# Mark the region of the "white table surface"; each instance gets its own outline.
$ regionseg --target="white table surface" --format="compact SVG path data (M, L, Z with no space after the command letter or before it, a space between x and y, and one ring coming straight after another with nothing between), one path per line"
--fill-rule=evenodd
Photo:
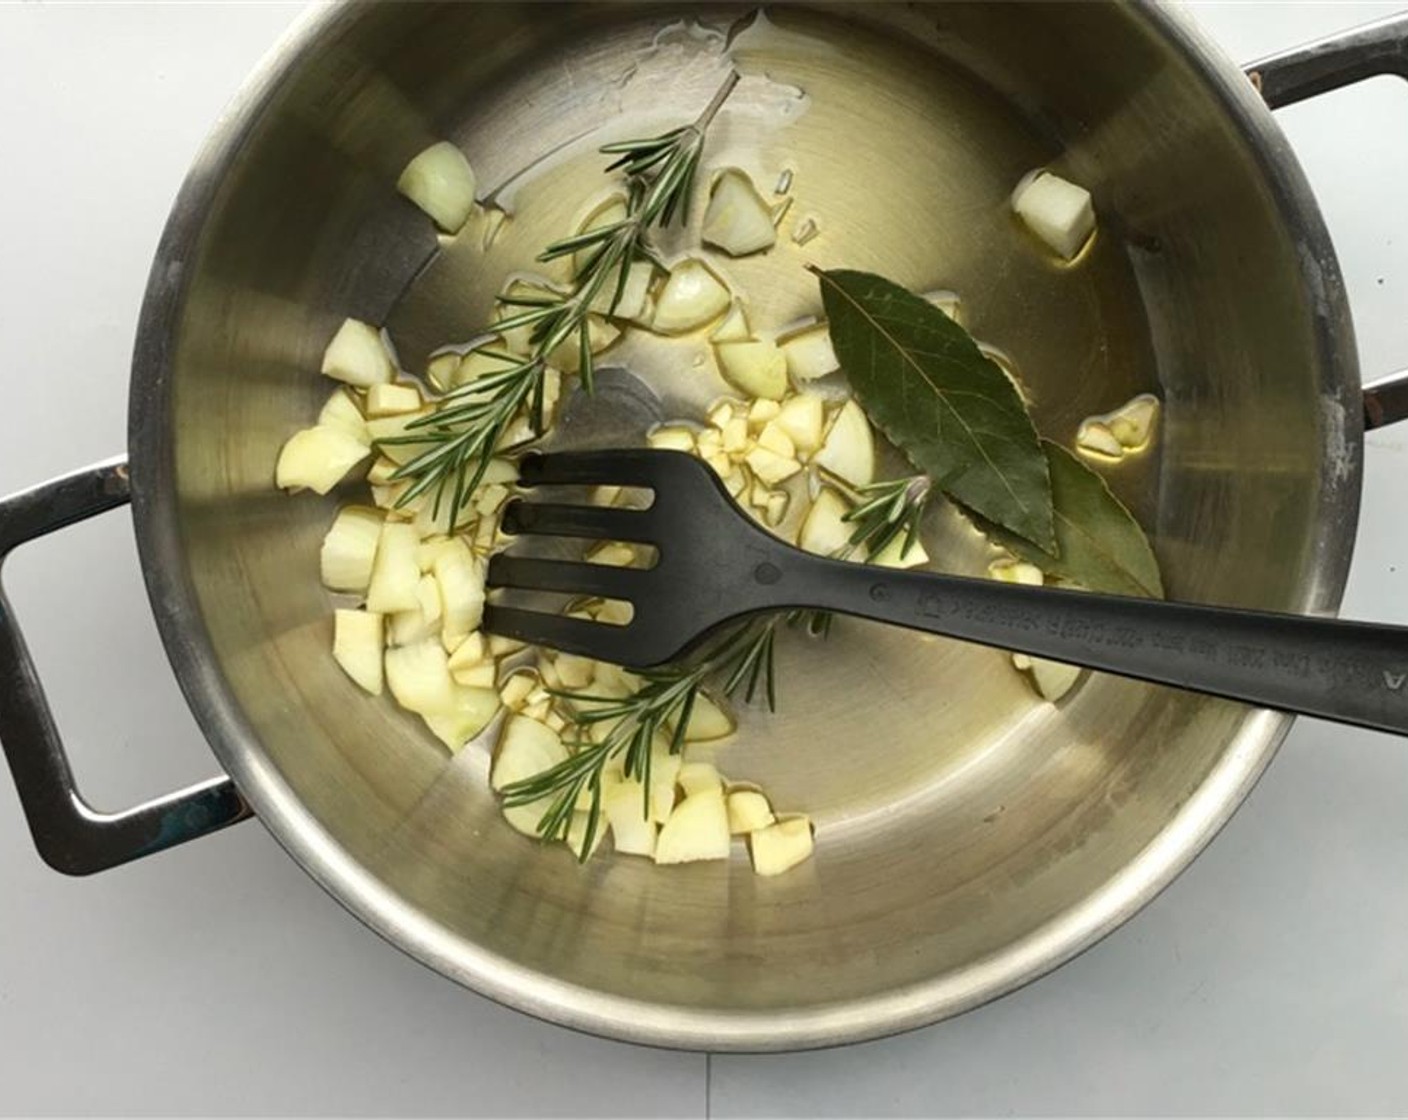
M431 975L349 918L254 824L85 881L55 875L34 856L10 781L0 776L0 1114L680 1115L1349 1114L1408 1113L1408 748L1391 738L1302 720L1250 802L1201 860L1148 909L1093 951L1024 991L952 1022L883 1042L812 1055L717 1058L643 1050L570 1033L501 1008ZM20 5L0 6L0 300L7 364L0 376L0 493L123 450L128 361L146 271L169 204L208 124L300 5ZM100 804L122 805L212 773L213 763L171 677L143 596L128 517L115 513L17 553L5 572L88 795ZM1316 187L1348 278L1366 377L1408 365L1408 86L1385 78L1279 114ZM1363 521L1346 611L1407 623L1408 520L1401 514L1407 431L1371 435ZM1198 4L1197 15L1240 61L1392 12L1392 3Z

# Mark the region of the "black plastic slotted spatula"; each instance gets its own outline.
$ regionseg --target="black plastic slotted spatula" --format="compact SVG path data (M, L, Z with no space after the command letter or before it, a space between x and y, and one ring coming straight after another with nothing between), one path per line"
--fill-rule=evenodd
M658 549L658 562L648 570L500 553L489 562L490 587L568 593L628 601L635 612L629 624L613 625L518 607L500 599L486 607L484 627L494 633L639 669L675 659L722 623L758 612L803 608L839 612L1255 704L1398 733L1408 733L1408 628L1086 593L921 572L895 570L812 555L774 538L739 509L709 466L682 452L646 450L553 453L525 458L519 479L524 486L615 485L650 489L654 502L644 510L519 500L507 507L503 526L508 533L643 543Z

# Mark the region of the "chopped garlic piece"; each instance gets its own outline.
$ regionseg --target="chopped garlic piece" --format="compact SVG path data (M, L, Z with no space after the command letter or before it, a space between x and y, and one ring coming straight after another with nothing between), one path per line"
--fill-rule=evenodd
M281 449L276 466L276 485L282 489L309 489L319 494L326 494L354 467L369 455L371 449L339 428L315 427L296 432Z
M787 392L787 358L774 342L767 340L750 340L715 344L716 360L724 377L743 392L755 397L779 401Z
M687 258L671 270L657 301L650 329L662 334L681 334L698 328L716 319L728 309L732 301L730 291L701 260Z
M776 818L766 797L759 791L748 789L738 789L727 793L726 802L731 834L736 835L752 833L773 824Z
M835 372L839 366L827 324L823 322L794 333L781 340L780 345L786 357L788 372L795 380L804 381L814 380Z

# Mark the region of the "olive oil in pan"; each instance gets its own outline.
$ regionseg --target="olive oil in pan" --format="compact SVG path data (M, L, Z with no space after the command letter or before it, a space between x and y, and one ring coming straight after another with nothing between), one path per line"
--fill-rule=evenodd
M407 369L419 372L434 349L471 340L492 317L494 296L516 275L567 281L566 267L534 263L544 245L571 232L614 191L599 145L661 130L699 111L732 65L744 77L710 130L689 228L656 238L668 263L688 245L744 299L754 334L766 334L820 313L821 299L808 266L876 271L919 292L948 289L959 295L963 325L1002 355L1024 384L1039 431L1069 446L1082 419L1157 387L1139 295L1119 237L1104 229L1074 268L1048 258L1011 215L1009 193L1030 168L1060 164L1061 151L992 90L934 53L820 14L781 9L730 30L729 18L632 20L607 26L509 88L473 119L492 123L462 139L504 218L479 213L421 272L392 312L387 325ZM820 825L865 828L898 803L958 801L973 781L1017 790L1031 780L1033 752L1071 740L1066 714L1036 700L1001 652L840 619L826 641L789 634L778 650L779 712L740 707L740 730L717 754L729 775L759 781L782 803L804 803ZM672 340L632 328L598 363L626 370L659 398L658 419L701 418L709 403L731 392L716 370L707 330ZM773 251L736 260L699 245L697 233L712 171L739 166L783 213ZM993 550L963 519L938 502L925 523L924 547L944 570L981 575ZM1158 466L1157 443L1110 474L1111 486L1145 524L1152 524ZM883 450L878 477L908 473L898 453ZM591 60L612 56L630 60L607 68ZM887 765L873 764L882 744Z

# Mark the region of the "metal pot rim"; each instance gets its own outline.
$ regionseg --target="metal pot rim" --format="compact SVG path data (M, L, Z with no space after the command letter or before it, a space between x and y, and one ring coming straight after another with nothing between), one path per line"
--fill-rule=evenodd
M256 737L215 664L187 568L176 512L171 400L176 336L206 217L223 179L274 95L349 10L325 5L304 14L269 52L212 130L179 192L154 259L136 336L129 410L129 444L136 534L145 579L159 631L188 704L221 763L278 842L343 906L397 947L429 967L501 1003L572 1028L642 1044L723 1051L766 1051L818 1047L867 1040L922 1026L990 1001L1037 978L1088 948L1137 912L1187 867L1238 808L1275 754L1291 723L1290 717L1266 711L1251 713L1239 742L1154 842L1100 891L1028 937L959 974L870 998L785 1014L696 1011L645 1003L562 983L482 949L415 911L354 860L319 824L259 750ZM1316 324L1325 456L1336 458L1316 551L1323 561L1316 582L1303 590L1301 609L1316 614L1336 611L1348 571L1360 493L1360 386L1350 317L1330 239L1309 186L1284 137L1247 79L1226 61L1188 16L1148 0L1140 0L1138 15L1201 72L1255 158L1284 221L1301 239L1301 280L1320 302Z

